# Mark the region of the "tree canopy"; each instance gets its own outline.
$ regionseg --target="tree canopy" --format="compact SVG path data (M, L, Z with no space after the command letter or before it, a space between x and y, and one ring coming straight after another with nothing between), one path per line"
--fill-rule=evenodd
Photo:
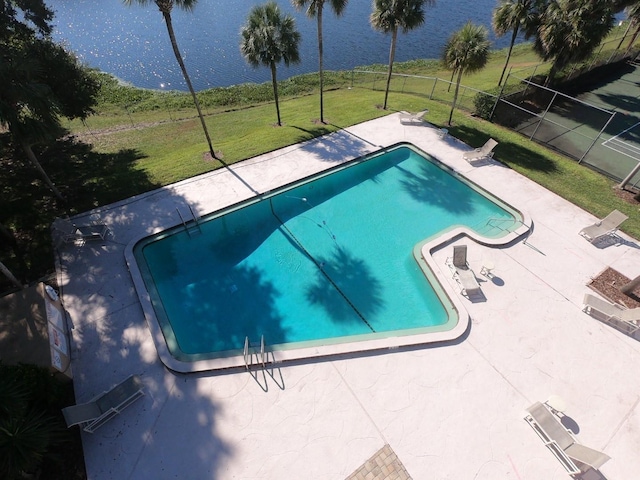
M371 25L374 29L386 34L391 33L392 37L391 42L387 79L383 109L387 109L387 102L395 55L397 36L399 28L404 34L422 25L425 21L424 12L425 5L431 5L435 4L435 0L374 0L373 5L373 10L370 16L370 21Z
M276 67L278 63L283 62L287 66L300 61L298 48L301 36L295 26L295 19L291 16L282 14L277 4L273 1L265 4L255 6L250 12L246 23L241 30L241 40L240 49L242 54L248 63L255 68L261 65L269 67L271 71L277 115L277 123L281 126L281 121L277 88Z
M527 34L534 39L534 49L544 61L553 61L547 82L552 82L557 72L569 63L582 61L587 58L609 33L614 25L616 7L615 2L599 0L545 0L539 9L538 17L527 27Z
M73 54L51 40L50 35L53 15L42 0L0 0L0 24L4 27L0 33L0 124L7 128L16 144L20 145L31 162L57 197L63 197L45 172L31 148L33 144L57 138L61 135L60 117L75 118L84 118L92 113L99 87L96 77L80 64Z
M461 79L463 74L477 71L485 67L488 60L490 43L487 38L488 34L487 30L484 26L471 24L471 22L467 22L460 30L451 35L446 44L443 54L443 61L446 67L457 73L456 87L448 122L451 126L452 117L457 101Z

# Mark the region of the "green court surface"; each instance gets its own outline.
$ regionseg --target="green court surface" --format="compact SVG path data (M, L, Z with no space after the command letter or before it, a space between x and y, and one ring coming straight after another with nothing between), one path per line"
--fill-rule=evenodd
M535 87L535 94L519 105L520 110L510 106L510 113L518 117L514 128L522 134L574 158L616 180L624 179L640 161L640 65L626 63L605 76L572 92L577 100ZM632 185L640 184L640 172L631 181Z

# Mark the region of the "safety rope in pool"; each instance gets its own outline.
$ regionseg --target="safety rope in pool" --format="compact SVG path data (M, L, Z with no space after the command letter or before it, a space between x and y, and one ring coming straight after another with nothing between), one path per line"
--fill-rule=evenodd
M272 199L270 197L269 202L271 211L282 227L308 257L317 267L322 274L334 287L337 291L367 326L373 333L376 333L374 329L363 315L338 286L323 269L321 264L311 255L302 243L284 223L276 213L273 207Z

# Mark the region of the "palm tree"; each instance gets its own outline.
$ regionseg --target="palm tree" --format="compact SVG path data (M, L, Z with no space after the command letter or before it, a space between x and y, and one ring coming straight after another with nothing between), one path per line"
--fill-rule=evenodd
M374 0L373 7L374 7L370 17L370 23L374 29L386 34L391 33L392 37L390 50L388 71L383 109L386 110L396 46L398 29L401 28L404 34L420 26L424 23L424 5L434 5L435 0Z
M559 70L570 63L582 61L588 57L612 29L615 20L613 3L599 0L551 0L547 4L534 23L536 29L532 33L534 37L534 50L540 55L543 60L553 62L546 81L546 86L551 83Z
M282 61L288 66L300 62L298 47L301 37L295 26L295 21L291 15L283 15L275 2L269 2L263 5L255 6L250 12L246 23L241 30L241 42L240 49L242 54L250 65L256 68L262 65L270 67L277 114L277 122L280 127L281 123L277 85L277 74L276 65Z
M493 11L492 25L496 35L500 37L511 31L512 35L505 63L501 75L498 86L502 85L505 72L509 63L512 50L521 26L526 26L531 23L532 19L534 2L533 0L500 0L499 5Z
M485 66L488 60L490 43L488 40L488 33L486 27L468 22L458 31L453 34L446 43L443 58L446 67L453 70L457 71L457 78L455 91L448 123L449 127L451 125L452 117L457 101L462 75L480 70Z
M156 4L163 16L170 39L174 54L179 65L186 83L191 94L208 144L209 152L212 158L217 159L204 118L202 114L198 99L193 87L177 44L172 23L171 11L175 5L186 11L192 11L198 0L122 0L127 5L137 4L145 6L152 2Z
M321 123L325 123L323 113L323 46L322 23L323 11L325 0L292 0L293 5L298 9L308 6L306 12L309 18L316 17L317 21L318 48L319 60L319 76L320 98L320 119ZM341 15L346 5L348 0L328 0L331 7L337 17Z

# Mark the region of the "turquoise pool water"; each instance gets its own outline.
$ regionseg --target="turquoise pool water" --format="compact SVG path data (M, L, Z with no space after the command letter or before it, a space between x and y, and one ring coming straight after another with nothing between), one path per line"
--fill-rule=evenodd
M255 343L263 334L267 345L282 347L307 342L330 342L406 332L446 324L452 309L445 296L434 291L412 254L414 246L425 239L461 224L489 237L505 233L491 226L495 218L504 230L517 223L513 213L439 164L412 148L401 146L353 163L329 173L210 217L188 232L183 226L140 241L133 250L171 354L179 359L205 355L224 355L242 348L247 336Z

